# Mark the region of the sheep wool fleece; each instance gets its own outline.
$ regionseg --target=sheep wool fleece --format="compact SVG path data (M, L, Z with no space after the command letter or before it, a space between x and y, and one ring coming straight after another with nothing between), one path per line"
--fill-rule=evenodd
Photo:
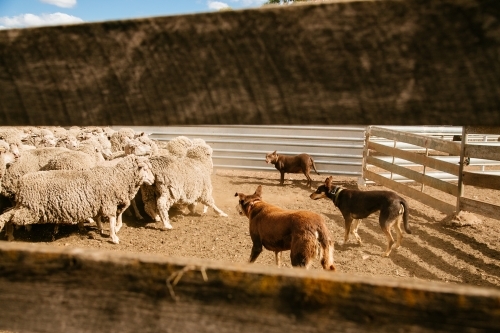
M137 192L142 182L142 178L140 174L139 157L131 155L125 158L115 166L97 166L89 170L63 170L41 171L25 175L20 179L16 205L14 209L5 213L0 216L0 231L6 221L18 225L44 223L75 224L86 221L89 217L104 216L116 216L117 208L129 205L131 200Z

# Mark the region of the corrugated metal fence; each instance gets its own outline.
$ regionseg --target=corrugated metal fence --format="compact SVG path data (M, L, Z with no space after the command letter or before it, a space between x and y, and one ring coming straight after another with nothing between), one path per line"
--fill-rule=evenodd
M274 166L265 163L265 154L275 150L286 155L295 155L301 153L309 153L313 158L320 174L328 174L362 176L362 166L365 126L330 126L326 127L318 126L185 126L182 127L132 127L136 131L143 131L149 134L150 138L160 140L169 140L177 136L183 135L192 138L203 138L213 149L213 161L215 169L235 169L277 172Z

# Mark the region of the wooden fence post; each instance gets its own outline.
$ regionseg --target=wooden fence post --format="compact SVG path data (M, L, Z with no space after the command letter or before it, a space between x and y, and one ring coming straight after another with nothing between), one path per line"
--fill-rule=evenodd
M467 135L468 131L466 126L463 126L462 129L461 145L460 160L459 164L458 187L457 199L456 210L457 215L461 210L460 205L460 199L464 194L463 174L465 157L465 148L467 141Z

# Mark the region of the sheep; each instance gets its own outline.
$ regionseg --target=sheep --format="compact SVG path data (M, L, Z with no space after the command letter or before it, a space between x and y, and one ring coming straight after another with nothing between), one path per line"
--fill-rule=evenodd
M84 170L89 169L95 166L100 163L106 161L97 147L92 155L87 153L83 151L76 151L72 150L59 154L47 162L39 171L56 170Z
M105 133L101 133L81 132L77 137L80 141L80 146L86 146L101 147L100 151L107 160L113 159L113 155L111 143ZM90 151L85 151L88 152Z
M126 137L133 140L136 134L134 130L129 128L121 128L121 129L113 133L110 140L111 144L111 148L112 152L120 151L124 151L125 139Z
M110 224L110 236L113 243L119 244L119 239L116 234L122 226L122 212L130 205L130 201L136 194L142 184L153 184L154 176L147 158L131 155L122 159L114 166L97 166L88 170L62 170L40 171L27 174L19 180L15 207L0 215L0 232L6 224L23 225L52 223L59 224L75 224L82 223L90 218L97 218L98 229L102 230L101 217L108 217Z
M57 144L57 139L54 135L50 130L46 128L32 127L22 127L22 129L28 134L27 138L22 141L26 144L31 145L37 147L53 147Z
M12 200L13 201L15 196L18 180L24 175L30 172L38 171L44 167L47 163L61 153L72 151L62 147L46 147L44 148L39 148L32 150L24 151L21 155L8 169L2 182L2 186L0 189L0 194Z
M124 156L132 154L138 156L150 156L152 153L151 146L143 143L136 139L130 139L127 137L125 137L126 144L125 144L123 152L116 152L115 154L122 153L120 154ZM139 210L137 206L135 198L131 202L131 206L134 212L135 217L140 220L143 220L143 216L141 215ZM126 213L130 213L127 209Z
M187 137L183 136L179 136L174 138L167 143L166 147L169 153L170 154L179 157L184 157L186 154L188 148L193 146L193 144L192 140Z
M136 140L145 145L149 146L151 151L151 155L158 155L159 151L158 145L157 144L155 140L150 139L148 135L144 132L142 132L134 138Z
M194 139L192 140L185 136L178 136L165 143L161 142L162 144L158 151L165 151L159 155L176 157L177 158L182 158L186 156L188 148L189 148L196 144L200 145L202 144L206 145L206 142L202 139ZM153 186L141 186L140 191L144 205L144 208L146 212L153 220L158 222L161 221L157 206L157 195ZM155 169L157 173L161 173L161 166L158 165ZM204 214L209 209L206 205L204 208ZM173 206L184 206L178 203ZM211 159L209 164L213 167Z
M14 127L0 127L0 139L9 144L11 152L15 150L17 154L25 150L27 150L31 147L23 144L23 140L25 140L29 136L22 131Z
M175 204L183 204L188 205L189 212L194 213L197 201L205 205L203 213L206 213L208 207L212 207L220 216L227 217L227 214L217 207L212 196L212 186L210 177L212 170L212 148L206 144L198 144L187 149L186 156L180 158L173 156L154 156L150 158L152 169L155 176L154 191L159 194L156 202L159 216L164 225L165 229L172 229L169 219L168 213L170 208ZM151 216L150 207L147 207L145 201L145 208Z
M2 152L10 152L16 158L18 158L20 155L20 150L17 144L12 143L8 143L8 142L2 139L0 139L0 147L4 149L3 150Z
M57 136L58 140L56 144L56 147L63 147L74 150L78 148L80 144L80 142L77 138L77 137L72 134L68 133L64 135Z
M0 140L0 188L2 183L2 179L5 174L7 167L14 162L17 158L15 154L8 150L9 147L1 143L4 140Z

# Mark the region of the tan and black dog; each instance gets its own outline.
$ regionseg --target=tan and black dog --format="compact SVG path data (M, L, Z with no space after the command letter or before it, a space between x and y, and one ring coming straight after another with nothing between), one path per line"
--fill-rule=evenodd
M322 216L314 212L302 210L285 210L262 201L262 188L260 184L254 194L248 195L241 193L235 193L239 198L237 209L240 215L248 216L251 240L253 244L249 261L251 263L256 260L264 248L271 251L275 252L276 264L280 267L280 255L282 251L291 250L290 256L292 266L309 268L317 253L318 243L321 247L321 265L326 270L336 270L333 261L333 245L329 231Z
M349 233L352 233L361 245L361 240L357 232L361 220L380 210L379 224L386 236L388 241L388 245L384 255L388 257L394 244L394 239L391 233L391 226L395 226L397 237L396 249L400 246L403 236L401 228L402 221L405 230L408 234L412 234L408 223L409 212L407 203L402 197L391 191L365 191L346 189L332 185L332 178L331 176L326 179L324 184L318 187L316 191L309 196L312 199L328 198L332 200L335 206L339 208L345 220L345 232L344 243L346 243L349 237Z
M310 176L310 172L311 166L317 174L320 175L316 168L313 158L309 155L305 153L299 154L294 156L290 156L280 155L276 151L266 154L266 164L272 163L281 174L280 181L280 185L284 185L284 179L285 173L302 173L306 176L307 180L307 186L312 187L312 180Z

